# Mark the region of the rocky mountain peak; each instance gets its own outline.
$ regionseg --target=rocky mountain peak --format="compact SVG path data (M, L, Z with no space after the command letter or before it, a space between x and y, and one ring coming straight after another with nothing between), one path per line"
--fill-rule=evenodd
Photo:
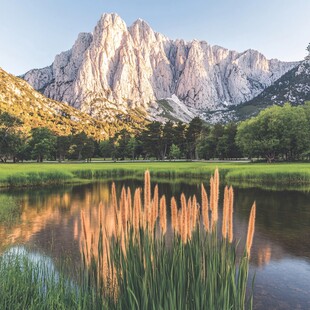
M100 28L103 29L109 27L113 27L126 28L126 25L124 21L118 14L114 13L104 13L101 17L97 24L96 28Z
M249 100L256 96L298 63L288 63L275 60L268 60L258 51L250 50L240 53L217 46L211 46L207 42L195 40L188 42L181 40L170 40L163 35L153 31L147 22L139 19L128 28L123 20L116 14L103 14L92 34L80 34L72 49L57 55L52 65L48 67L29 71L22 77L35 88L49 97L60 101L64 101L98 118L113 117L117 114L121 113L125 114L132 109L139 108L154 117L158 115L163 118L176 109L191 112L182 119L187 119L204 111L221 109L230 105L236 105ZM169 102L169 109L165 108L155 102Z

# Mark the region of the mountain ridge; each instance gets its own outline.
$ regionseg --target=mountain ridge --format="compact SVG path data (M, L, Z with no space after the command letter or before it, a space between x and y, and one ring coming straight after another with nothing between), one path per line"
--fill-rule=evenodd
M298 105L303 104L307 101L310 101L310 60L308 55L299 65L286 73L273 84L267 88L259 95L251 100L236 107L233 112L234 114L234 119L243 120L248 117L257 115L262 110L273 105L282 105L287 102L293 105Z
M201 115L203 111L212 111L245 102L253 98L261 92L289 70L298 65L296 62L286 63L274 59L268 60L261 53L250 49L240 53L223 48L216 45L212 46L205 41L195 40L188 42L181 39L171 40L159 33L152 30L148 23L140 19L134 22L131 26L127 27L124 21L116 14L103 14L92 33L81 33L71 49L56 56L52 65L41 69L34 69L29 71L22 76L28 83L48 97L56 100L65 102L100 120L114 120L117 113L126 114L137 109L145 112L148 118L155 119L161 118L165 112L159 101L174 98L170 103L172 108L172 117L178 116L180 120L188 121L194 115ZM175 113L174 108L179 108L181 102L183 114Z

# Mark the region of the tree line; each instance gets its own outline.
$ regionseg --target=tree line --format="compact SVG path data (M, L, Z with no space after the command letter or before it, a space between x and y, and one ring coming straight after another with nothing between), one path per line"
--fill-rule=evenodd
M5 162L12 159L14 162L33 159L41 162L46 159L62 161L67 160L89 160L93 157L101 157L116 160L133 159L186 159L190 160L205 159L261 158L271 162L277 160L294 160L309 159L310 153L310 102L305 105L294 107L289 104L282 106L273 106L261 112L255 117L239 123L217 124L207 124L197 116L188 124L181 122L175 123L171 121L164 123L154 121L147 124L145 128L135 133L123 129L107 140L97 141L89 137L82 132L65 136L58 136L47 128L35 128L28 134L22 133L22 121L6 113L0 114L0 161Z

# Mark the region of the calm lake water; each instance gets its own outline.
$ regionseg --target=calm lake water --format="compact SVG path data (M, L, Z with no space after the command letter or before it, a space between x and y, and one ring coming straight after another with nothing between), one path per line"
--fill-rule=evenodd
M239 250L243 249L247 228L249 212L254 200L257 204L257 212L256 227L251 259L250 280L255 272L254 301L254 309L310 309L310 193L291 191L270 191L258 189L243 189L235 187L234 232L235 239L240 239ZM0 250L22 245L28 248L32 253L44 255L56 265L62 260L70 258L73 263L79 263L81 234L80 213L82 208L85 213L87 229L96 233L98 218L98 206L101 201L104 206L105 224L108 230L111 225L112 214L110 214L110 192L112 181L102 181L97 183L53 189L35 190L35 189L2 193L0 195L11 196L18 200L22 207L22 211L19 221L10 227L0 224ZM200 190L200 182L195 183L192 179L190 184L176 182L172 181L164 183L159 183L159 194L165 194L169 202L172 195L178 198L183 191L187 196L196 194L199 202ZM121 180L115 182L119 194L123 185L128 186L133 190L137 187L143 187L143 181L131 180Z

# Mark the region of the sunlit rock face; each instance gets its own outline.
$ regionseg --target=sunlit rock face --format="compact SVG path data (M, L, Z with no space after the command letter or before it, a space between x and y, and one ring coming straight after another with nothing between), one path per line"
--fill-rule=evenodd
M171 98L176 98L179 107L179 100L192 111L183 119L188 119L197 114L202 110L215 110L231 105L236 105L251 99L260 93L298 63L288 63L275 60L268 60L259 52L251 50L240 53L217 46L212 46L204 41L198 41L186 42L182 40L171 40L161 34L154 32L146 22L139 19L128 28L125 23L117 14L104 14L99 21L92 34L84 33L80 34L72 49L57 55L52 65L48 67L29 71L22 77L35 88L50 98L66 102L96 117L106 114L119 112L126 113L129 109L140 108L152 115L151 105L157 100ZM174 110L174 105L170 102L170 106Z

